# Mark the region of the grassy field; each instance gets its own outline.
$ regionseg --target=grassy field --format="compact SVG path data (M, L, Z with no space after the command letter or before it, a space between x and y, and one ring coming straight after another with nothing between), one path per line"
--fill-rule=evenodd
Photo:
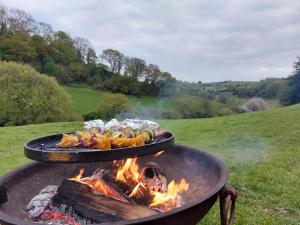
M69 93L72 98L74 110L74 112L77 116L81 116L88 113L97 111L99 106L99 102L101 101L101 97L103 93L103 92L87 88L72 87L68 86L63 86L64 89ZM147 109L153 109L159 107L160 109L169 107L172 105L172 101L169 99L159 99L152 96L144 96L142 97L130 96L129 95L127 96L132 106L141 106Z
M77 116L81 116L88 113L98 111L99 102L101 101L102 92L87 88L83 88L75 87L64 86L65 90L71 95L73 101L74 111ZM167 109L171 108L174 104L174 99L172 100L167 98L163 99L159 99L152 96L137 97L133 96L128 96L130 102L132 106L141 106L147 109ZM268 99L266 101L270 109L282 107L277 99ZM241 105L250 99L244 98L239 98L235 96L231 96L232 100L236 102L235 104Z
M98 91L87 88L82 88L65 86L63 88L71 95L73 102L74 111L76 115L81 116L81 115L96 111L99 104L99 103L102 93Z
M217 155L225 161L229 168L230 176L228 184L236 186L240 193L237 204L236 224L243 225L300 225L300 122L299 118L300 112L300 104L290 107L277 109L260 112L208 119L178 120L167 120L159 121L162 127L175 133L177 143L184 144L204 149ZM25 141L43 135L80 129L82 124L80 121L73 123L58 123L0 128L0 175L28 161L23 155L22 147ZM217 203L200 224L210 225L219 223L219 215Z

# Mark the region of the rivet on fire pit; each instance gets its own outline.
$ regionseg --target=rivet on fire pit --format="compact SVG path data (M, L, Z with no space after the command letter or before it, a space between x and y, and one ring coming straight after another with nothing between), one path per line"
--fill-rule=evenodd
M7 191L6 187L2 186L0 186L0 204L2 204L8 201Z

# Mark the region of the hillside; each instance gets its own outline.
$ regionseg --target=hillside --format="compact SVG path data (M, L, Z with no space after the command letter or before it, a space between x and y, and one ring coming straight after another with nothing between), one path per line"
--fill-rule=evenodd
M74 113L78 116L81 116L85 114L93 112L98 110L99 104L100 100L101 102L101 97L104 92L99 91L88 88L75 87L67 86L63 86L63 87L68 93L72 98L73 106ZM159 99L152 96L148 96L138 97L130 95L127 95L132 106L137 106L137 105L145 107L147 109L152 109L158 106L161 108L165 107L169 107L169 105L173 102L169 99Z
M236 186L239 190L240 194L237 205L237 216L235 224L244 225L271 225L280 225L284 224L297 225L300 220L300 185L299 181L300 173L300 121L295 119L299 117L300 105L255 113L251 113L232 116L207 119L177 120L167 120L159 121L162 127L175 133L177 143L189 145L200 148L206 149L222 158L228 165L230 172L229 184ZM81 128L82 122L57 123L16 127L0 127L0 140L1 144L0 151L0 173L2 174L28 161L23 155L22 146L27 140L44 135L60 132L70 131ZM219 224L219 218L218 203L201 224Z

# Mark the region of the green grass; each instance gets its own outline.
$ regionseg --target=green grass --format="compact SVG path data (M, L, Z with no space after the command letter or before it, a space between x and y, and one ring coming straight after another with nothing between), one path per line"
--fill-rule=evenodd
M99 106L99 102L101 101L101 97L103 93L103 92L87 88L73 87L67 86L63 86L64 89L69 93L72 98L74 110L74 112L77 116L81 116L88 113L97 111ZM133 106L137 105L142 106L146 108L153 109L158 107L163 108L170 107L170 106L172 102L168 99L159 99L152 96L146 96L140 97L132 96L128 96L130 102Z
M175 133L177 143L184 144L207 150L217 155L225 161L229 168L230 176L228 184L236 186L239 191L239 197L236 205L237 211L235 224L242 225L299 225L300 217L300 116L300 104L290 107L282 108L260 112L208 119L176 120L165 120L159 121L162 127ZM23 155L22 147L25 141L44 135L80 129L83 122L57 123L16 127L8 127L0 128L0 175L28 161ZM200 224L209 225L220 224L218 202Z
M87 88L81 88L75 87L63 86L64 89L69 93L72 98L73 102L74 112L77 116L81 116L81 115L96 111L97 110L102 93L98 91Z

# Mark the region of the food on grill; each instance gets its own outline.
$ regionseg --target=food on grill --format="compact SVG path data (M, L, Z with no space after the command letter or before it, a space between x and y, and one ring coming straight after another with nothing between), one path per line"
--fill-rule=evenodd
M154 137L158 137L163 135L166 131L159 130L159 125L154 122L146 120L130 120L128 119L121 122L115 119L113 119L105 124L100 120L89 121L85 123L84 127L87 131L79 131L72 134L64 134L61 140L58 145L59 147L66 148L78 147L87 148L94 148L104 150L129 147L136 147L151 143L154 139Z
M122 121L118 121L117 119L113 119L106 123L105 124L102 120L98 119L99 120L94 120L88 121L84 123L84 127L86 130L90 130L92 128L96 128L100 131L116 131L128 128L130 128L134 130L141 130L149 128L149 129L153 130L157 130L160 128L158 124L152 121L147 120L131 119L126 119Z

